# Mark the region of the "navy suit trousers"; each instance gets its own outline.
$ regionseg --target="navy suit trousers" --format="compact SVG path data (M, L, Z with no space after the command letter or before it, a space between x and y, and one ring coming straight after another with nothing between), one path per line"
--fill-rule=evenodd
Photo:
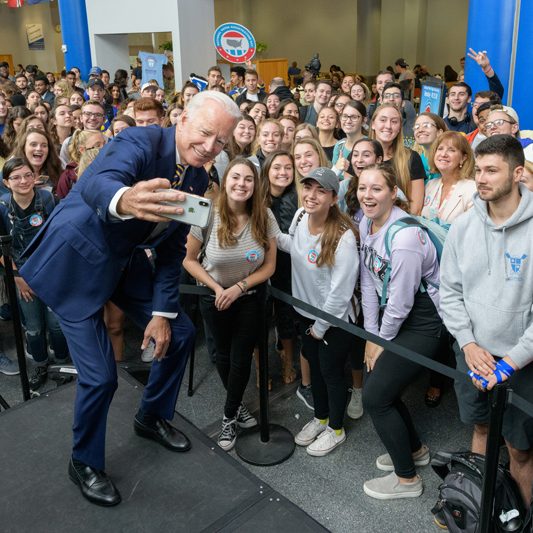
M105 440L107 416L110 404L117 386L117 371L112 348L103 319L103 312L99 312L80 322L71 322L60 318L61 328L67 340L70 353L78 372L78 381L74 413L73 434L73 458L100 470L105 469ZM179 390L195 337L195 328L186 314L180 312L177 318L169 320L171 331L171 341L164 360L153 362L147 384L144 390L140 408L144 413L172 420ZM152 317L152 302L133 298L118 291L112 299L138 327L144 330Z

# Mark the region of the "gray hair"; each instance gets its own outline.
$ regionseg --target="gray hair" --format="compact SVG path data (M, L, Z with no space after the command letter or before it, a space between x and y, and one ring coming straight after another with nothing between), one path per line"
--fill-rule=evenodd
M217 102L222 105L225 112L235 120L235 123L242 118L242 114L237 105L230 97L225 94L218 91L207 90L201 92L193 97L188 104L186 108L187 115L192 118L196 112L204 106L208 100L211 100Z

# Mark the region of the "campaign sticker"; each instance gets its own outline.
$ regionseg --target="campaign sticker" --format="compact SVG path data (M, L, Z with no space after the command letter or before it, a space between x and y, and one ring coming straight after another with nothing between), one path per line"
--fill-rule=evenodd
M252 263L256 262L258 259L260 254L259 253L257 250L249 250L245 255L247 262Z
M308 254L307 258L310 263L314 264L316 263L318 259L318 255L319 255L317 251L313 249L311 249L308 253Z
M418 238L422 245L426 245L427 242L426 233L425 231L419 228L418 227L417 232Z
M38 214L35 214L31 216L29 220L30 225L34 227L38 227L42 225L43 221L43 220L42 216Z
M215 48L222 58L232 63L244 63L248 61L255 55L256 49L256 42L254 37L248 29L240 24L231 22L220 25L215 31L213 38Z

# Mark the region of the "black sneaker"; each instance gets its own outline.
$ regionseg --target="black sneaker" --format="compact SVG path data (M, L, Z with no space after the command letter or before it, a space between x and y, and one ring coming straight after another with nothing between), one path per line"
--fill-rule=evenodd
M311 385L303 386L305 385L300 384L297 389L297 396L309 409L314 411L314 404L312 392Z
M43 366L39 366L35 367L30 377L29 376L29 381L30 389L34 391L38 390L42 385L44 385L47 379L47 366L45 365Z
M235 418L229 419L224 416L222 422L222 428L217 441L218 445L225 451L230 451L234 447L236 440L236 428L237 424Z
M241 403L237 412L236 418L236 422L239 427L245 429L255 427L257 424L257 419L251 414L246 406L242 403Z

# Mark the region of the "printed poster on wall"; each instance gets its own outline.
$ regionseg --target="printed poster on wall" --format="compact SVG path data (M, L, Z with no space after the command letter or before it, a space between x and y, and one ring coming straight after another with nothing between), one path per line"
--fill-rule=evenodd
M29 50L44 50L44 36L43 31L42 24L26 24L26 30L28 45Z

